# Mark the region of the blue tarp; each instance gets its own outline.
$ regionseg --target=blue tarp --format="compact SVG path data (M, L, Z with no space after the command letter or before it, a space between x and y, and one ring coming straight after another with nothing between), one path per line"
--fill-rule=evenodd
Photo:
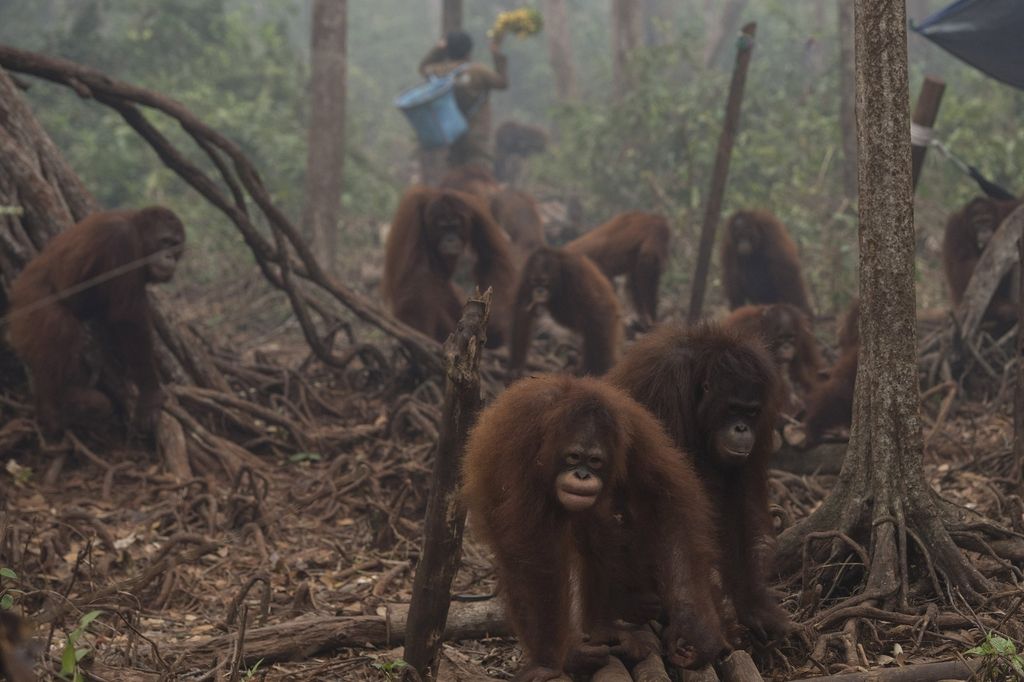
M912 28L922 35L960 59L996 79L1024 90L1024 0L958 0L947 7L935 13Z

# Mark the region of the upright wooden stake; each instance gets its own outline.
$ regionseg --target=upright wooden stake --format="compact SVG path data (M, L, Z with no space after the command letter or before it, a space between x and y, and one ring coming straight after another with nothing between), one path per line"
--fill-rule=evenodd
M1016 384L1014 398L1014 446L1016 474L1019 494L1024 494L1024 235L1018 239L1018 295L1017 308L1018 314Z
M944 81L927 75L924 81L912 115L912 123L916 126L930 130L934 125L944 92L946 86ZM915 191L927 151L927 141L919 139L918 135L912 135L912 180Z
M434 461L434 472L426 511L424 544L414 581L406 629L404 661L424 679L435 679L437 670L437 658L449 609L451 584L460 562L465 513L458 499L458 487L461 461L468 432L481 405L479 364L485 341L485 331L489 316L492 294L489 288L482 296L471 297L464 307L462 317L456 330L443 345L448 368L443 415Z
M737 50L737 54L726 107L725 117L717 151L709 196L707 200L688 314L688 320L691 324L700 320L711 255L724 192L733 145L738 128L743 92L756 32L756 23L752 22L743 27Z

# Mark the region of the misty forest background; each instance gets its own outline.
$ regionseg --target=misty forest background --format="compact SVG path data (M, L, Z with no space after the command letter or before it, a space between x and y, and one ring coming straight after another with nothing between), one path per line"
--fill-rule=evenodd
M629 97L614 93L609 0L568 0L577 96L560 98L543 38L505 38L512 87L493 94L496 124L508 119L545 126L554 138L546 154L530 159L524 186L540 199L580 197L588 226L628 209L660 210L671 217L676 233L671 264L664 280L663 312L677 312L683 304L693 266L704 195L708 188L734 50L732 40L708 66L709 37L721 29L720 3L703 0L650 0L642 46L631 56ZM304 0L0 0L0 43L68 58L176 99L241 146L259 168L274 200L296 220L302 213L309 105L311 5ZM824 315L840 311L856 290L856 212L844 184L837 4L834 0L750 0L740 19L758 21L757 38L725 200L725 213L740 207L768 207L782 218L799 244L816 309ZM421 57L439 38L439 0L358 0L348 3L348 67L344 185L338 254L329 254L344 280L375 296L380 230L417 170L416 148L411 130L391 102L397 93L420 80L415 70ZM225 218L159 162L150 148L110 109L76 98L66 89L34 79L27 95L47 130L104 207L164 203L180 214L188 227L190 244L182 276L172 285L187 296L207 290L216 282L254 279L253 259ZM948 82L937 125L939 136L956 152L1015 193L1021 190L1024 94L985 77L912 33L910 40L911 92L915 96L926 73ZM916 201L920 307L946 307L948 298L941 270L940 247L945 216L978 192L975 184L933 150L925 163ZM477 0L465 3L464 23L476 41L475 58L489 64L485 33L499 11L524 3ZM908 0L909 19L920 21L946 0ZM174 142L185 134L164 120L152 119ZM711 303L721 301L716 267L712 270Z

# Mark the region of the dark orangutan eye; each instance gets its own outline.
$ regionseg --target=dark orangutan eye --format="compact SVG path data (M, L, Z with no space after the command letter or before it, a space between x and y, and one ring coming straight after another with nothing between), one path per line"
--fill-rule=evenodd
M575 466L579 464L582 460L581 454L571 452L566 454L565 460L568 465Z
M600 469L603 465L603 459L598 456L592 456L587 459L587 463L588 467L595 470Z

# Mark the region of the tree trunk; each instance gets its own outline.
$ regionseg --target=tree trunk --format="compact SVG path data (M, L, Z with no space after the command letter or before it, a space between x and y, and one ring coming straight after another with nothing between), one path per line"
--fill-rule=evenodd
M343 175L346 82L346 58L347 0L316 0L313 9L312 32L312 63L311 96L305 188L305 203L303 221L307 235L311 236L315 252L319 253L326 269L330 272L336 271L338 248L338 235Z
M779 558L782 565L798 565L805 543L823 539L809 556L826 563L852 555L865 567L864 588L828 612L853 604L881 604L883 609L910 609L910 585L919 570L941 599L957 589L974 602L989 588L986 579L966 559L956 544L973 545L962 518L928 486L924 476L917 363L914 245L905 10L903 0L855 0L856 70L859 202L860 353L849 450L833 492L815 513L779 536ZM860 545L839 541L836 530ZM943 589L939 576L948 583Z
M681 20L679 15L689 16L692 12L696 11L696 7L687 7L675 0L643 0L643 11L644 43L647 48L674 42L679 38L679 30L676 25Z
M846 198L853 202L857 199L857 136L855 116L855 91L854 76L855 72L854 37L854 0L837 0L839 57L839 121L841 133L843 156L843 185Z
M4 70L0 68L0 206L5 208L0 214L0 299L6 299L6 292L12 280L32 256L51 238L68 226L99 209L98 204L66 162L54 143L40 125L15 84Z
M451 31L463 30L463 4L462 0L444 0L443 4L442 19L442 32L444 36Z
M560 100L570 100L576 97L576 81L572 55L569 17L567 0L544 0L544 30L546 34L550 62L555 78L557 93Z
M636 0L612 0L613 85L615 97L620 98L630 89L630 78L628 70L628 64L631 54L640 43L640 13L637 6Z
M728 0L722 9L719 21L711 23L707 28L708 40L705 46L704 63L707 68L717 66L723 63L735 38L741 23L743 12L749 4L749 0Z

